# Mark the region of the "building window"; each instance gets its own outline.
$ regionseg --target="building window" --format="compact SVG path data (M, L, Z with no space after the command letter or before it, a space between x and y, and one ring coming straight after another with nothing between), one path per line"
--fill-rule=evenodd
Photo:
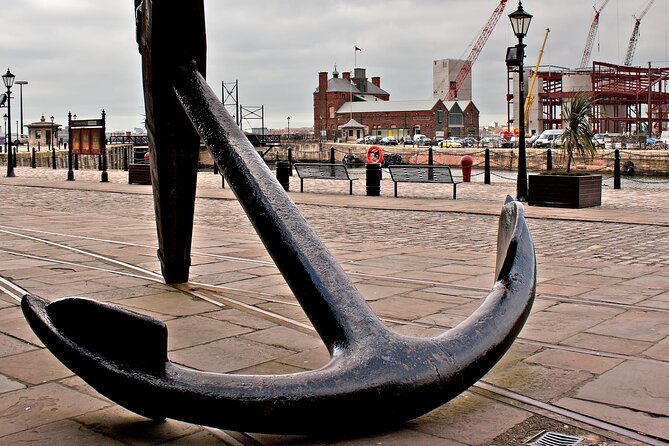
M334 107L329 107L329 111L330 119L334 119L335 117L335 111Z
M41 131L39 130L35 130L35 139L41 139Z
M443 110L439 109L438 109L436 114L437 116L437 123L442 124L443 122L443 114L444 116Z
M457 126L461 128L464 124L464 117L462 113L450 113L448 116L448 121L449 127Z

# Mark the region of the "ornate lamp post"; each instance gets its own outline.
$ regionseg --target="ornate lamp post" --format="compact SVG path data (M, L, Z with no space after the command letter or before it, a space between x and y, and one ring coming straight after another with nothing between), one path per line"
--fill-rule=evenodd
M515 47L515 58L509 56L512 51L507 51L507 66L517 66L519 75L519 96L518 100L519 114L519 152L517 186L517 194L516 199L519 201L527 201L528 192L527 179L526 147L525 144L525 120L524 111L525 93L524 70L523 62L525 45L523 43L523 38L527 35L531 20L533 16L525 11L522 6L522 2L519 0L518 9L509 15L514 34L518 39L518 43Z
M289 142L290 140L290 118L288 115L287 120L287 138Z
M9 135L7 133L7 119L8 117L6 113L5 113L3 117L4 121L5 138L4 147L5 152L7 152L7 143L9 139ZM0 147L0 151L2 150Z
M10 90L14 83L15 77L8 68L6 74L2 75L3 82L7 90L7 123L8 135L7 166L7 177L15 177L14 168L14 160L11 137L11 92Z
M53 114L50 118L51 122L51 130L49 138L49 149L51 150L52 154L52 167L54 170L57 169L56 162L55 146L53 144L54 122L54 118Z

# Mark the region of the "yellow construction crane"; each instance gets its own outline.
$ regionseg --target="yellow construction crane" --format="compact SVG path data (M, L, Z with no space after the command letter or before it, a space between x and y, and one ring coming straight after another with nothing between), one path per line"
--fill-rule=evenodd
M525 129L528 129L529 123L529 110L534 98L532 94L534 86L538 73L539 66L542 58L545 46L550 30L549 28L546 28L545 36L544 37L536 64L531 80L524 106L525 120ZM521 76L523 75L521 72Z

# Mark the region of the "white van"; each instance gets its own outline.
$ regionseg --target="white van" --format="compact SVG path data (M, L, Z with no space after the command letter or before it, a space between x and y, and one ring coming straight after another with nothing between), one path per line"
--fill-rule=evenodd
M553 147L557 144L559 139L563 133L565 129L552 129L543 131L534 143L534 147L538 148L545 147Z

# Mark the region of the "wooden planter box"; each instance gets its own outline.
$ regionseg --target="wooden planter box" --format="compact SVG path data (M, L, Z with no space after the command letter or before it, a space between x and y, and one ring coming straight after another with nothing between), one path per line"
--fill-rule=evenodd
M601 206L601 197L602 179L601 175L529 175L528 205L574 208L580 208L597 206Z
M128 184L135 184L148 185L152 184L151 180L150 169L150 164L130 164L128 167Z

